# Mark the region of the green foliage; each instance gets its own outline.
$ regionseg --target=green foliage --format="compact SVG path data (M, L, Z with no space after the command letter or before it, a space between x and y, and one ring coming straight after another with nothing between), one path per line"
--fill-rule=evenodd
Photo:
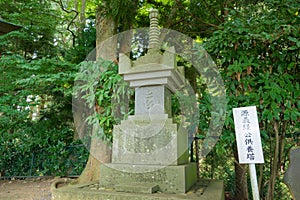
M132 92L122 78L118 73L118 65L110 61L100 59L98 62L82 62L80 65L80 71L77 75L75 80L78 83L75 87L75 94L78 98L82 98L86 103L89 109L94 109L95 106L96 113L92 113L86 118L86 122L81 122L91 125L98 123L103 131L103 135L99 136L103 139L107 141L112 141L112 133L113 125L118 122L122 119L127 115L129 111L127 107L125 99L128 99ZM82 97L78 96L81 93L85 94ZM126 101L129 103L129 100Z
M224 23L220 26L220 30L214 32L213 36L209 38L205 44L206 49L214 56L219 66L222 71L227 90L228 108L228 113L225 123L225 128L219 142L216 147L216 151L220 157L228 153L229 148L235 151L234 126L232 118L232 108L237 107L255 105L257 106L266 162L271 164L273 169L278 167L272 163L276 151L278 154L278 163L284 162L287 158L287 149L283 146L288 142L289 147L297 144L284 136L296 134L300 116L299 107L300 100L299 87L300 78L299 73L299 52L300 48L299 43L299 21L298 8L297 4L292 1L283 2L271 1L266 1L255 5L249 5L240 10L231 10ZM271 170L266 167L263 180L267 183L269 178L271 178ZM282 152L278 150L278 145L282 146L284 150ZM283 176L278 176L278 185L280 180Z
M208 49L215 55L221 67L224 68L224 79L227 87L230 109L238 106L257 105L261 115L259 120L269 123L274 120L278 120L282 121L287 120L296 123L300 115L297 108L299 105L299 73L297 73L299 52L299 47L295 48L299 37L299 16L295 15L296 11L282 19L282 13L278 12L276 8L266 6L265 9L257 13L259 6L251 6L248 11L243 11L243 16L237 12L232 12L223 26L223 30L216 31L207 44ZM231 119L228 119L225 125L233 127L233 123ZM290 38L294 38L292 42Z
M59 10L53 9L52 2L47 0L39 2L32 0L27 0L14 2L7 0L2 0L0 3L1 10L0 15L4 20L17 24L23 27L22 29L16 32L6 35L0 37L0 54L10 51L17 52L31 58L34 57L39 57L51 55L52 56L56 54L57 50L54 43L56 27L60 23L61 17L60 19L61 14Z
M64 126L60 129L54 128L49 128L49 122L45 121L36 123L38 122L29 123L21 129L12 133L1 133L0 144L0 151L1 155L0 168L5 176L30 176L53 175L58 175L62 176L79 174L83 168L87 158L87 151L84 146L79 146L79 142L73 142L73 131Z
M34 106L38 106L40 111L40 118L44 118L51 119L57 122L66 122L66 119L72 119L71 113L69 112L72 92L72 87L76 69L77 69L74 65L54 59L49 59L45 58L31 61L27 61L21 56L14 55L12 56L1 56L1 72L6 76L1 76L0 83L4 87L1 87L0 101L2 102L1 106L3 106L10 110L9 112L4 112L10 114L18 112L32 113L34 110ZM29 110L27 106L31 107ZM16 73L17 70L20 73Z
M0 12L1 17L5 20L22 26L22 29L0 37L0 121L1 151L0 170L6 175L61 175L69 173L71 164L75 174L79 174L87 157L87 153L84 147L68 148L79 143L73 140L74 132L72 110L72 92L75 73L78 69L76 63L81 62L89 51L95 46L95 33L94 22L91 18L87 27L82 29L82 33L76 33L79 39L73 49L69 49L68 35L64 24L69 20L70 16L62 12L56 3L47 0L39 2L32 0L14 2L3 0L0 5L3 9ZM67 60L76 64L70 64Z
M69 49L65 52L61 52L64 57L64 59L72 63L77 63L75 64L82 62L86 57L96 46L96 33L95 22L95 18L96 17L92 16L87 19L87 23L86 24L77 34L75 45Z
M20 56L16 55L5 55L0 58L0 86L0 117L0 150L2 157L0 161L0 168L3 174L8 176L29 175L65 175L69 173L78 174L82 169L88 153L84 147L78 148L73 151L68 150L70 145L71 147L79 143L73 141L74 130L71 124L72 120L71 103L72 86L76 68L74 65L55 59L46 58L29 61ZM69 171L74 169L75 171Z
M242 106L256 105L258 109L264 153L266 162L262 176L263 184L267 185L271 175L275 152L277 141L282 149L278 154L278 162L282 168L286 167L288 151L292 146L299 145L300 116L299 109L300 105L299 62L300 36L299 2L290 0L284 1L273 0L261 1L221 1L209 0L173 1L159 0L137 1L120 1L108 0L99 2L95 0L88 1L86 5L86 23L78 25L78 19L71 21L75 13L64 12L56 2L48 0L39 1L35 0L14 1L2 0L0 15L5 20L23 26L22 29L0 37L0 152L2 156L0 163L0 169L5 171L5 175L66 175L71 166L78 175L87 156L86 150L73 141L74 128L72 122L72 95L74 78L81 83L79 88L89 108L96 108L97 113L88 117L86 122L90 124L99 123L103 130L102 138L111 141L113 124L117 123L132 111L132 92L117 73L117 65L108 61L101 61L97 63L85 62L80 64L80 73L76 74L78 65L95 46L96 33L95 10L104 16L113 17L120 31L134 27L147 27L149 23L149 11L152 6L160 11L160 26L182 32L202 42L216 62L226 85L228 107L223 132L215 148L202 163L202 176L224 179L227 191L234 192L234 170L233 166L235 149L234 123L232 117L232 108ZM190 71L187 78L193 85L201 85L197 90L200 122L197 138L204 139L212 116L212 100L208 88L201 78L195 80L195 71ZM281 171L277 172L276 194L281 197L280 188L282 188ZM179 99L174 97L173 112L179 114ZM76 37L74 45L67 29L68 24ZM64 6L70 10L74 7L74 1L69 1ZM268 190L265 186L262 190L266 194ZM77 9L81 6L79 1Z

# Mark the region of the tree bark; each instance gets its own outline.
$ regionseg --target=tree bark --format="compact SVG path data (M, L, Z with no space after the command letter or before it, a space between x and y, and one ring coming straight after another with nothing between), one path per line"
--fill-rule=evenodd
M264 165L262 164L260 165L259 166L259 171L258 169L259 174L258 183L259 192L260 196L262 196L263 188L263 177L264 179L263 174Z
M117 32L117 24L115 20L107 13L100 8L97 9L96 18L96 59L98 59L103 56L107 59L115 59L117 55L116 54L116 40L110 40L110 42L105 42L105 46L101 45L106 39L110 38L116 34ZM102 48L106 48L104 52ZM104 56L103 53L107 53Z
M96 139L92 139L92 141L90 149L90 154L85 168L77 180L77 183L85 183L93 181L99 180L100 172L100 167L101 163L107 163L111 162L111 149L109 145Z
M275 121L273 125L274 130L275 134L275 141L274 156L271 165L271 173L269 181L268 191L267 195L266 200L272 200L274 199L275 185L277 176L278 168L278 163L280 159L279 160L280 142L279 132L278 123L280 122L276 121Z
M245 164L239 164L238 161L238 157L237 152L236 150L234 154L235 158L235 165L234 163L235 169L235 186L236 184L235 198L233 199L238 200L248 200L248 187L247 182L246 169L247 169Z
M80 15L79 20L80 18L80 24L81 26L85 26L86 19L85 16L86 2L86 0L82 0L81 3L81 8Z

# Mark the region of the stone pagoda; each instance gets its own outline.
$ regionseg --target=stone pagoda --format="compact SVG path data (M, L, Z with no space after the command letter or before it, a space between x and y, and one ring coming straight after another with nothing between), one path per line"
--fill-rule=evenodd
M196 163L189 163L188 146L188 135L186 130L173 123L171 109L171 95L184 86L185 82L184 74L180 72L176 64L176 56L174 47L162 53L159 48L159 38L160 32L158 26L158 11L153 9L150 14L149 49L148 53L135 61L131 61L126 55L121 54L119 64L119 72L135 91L135 114L122 121L120 125L114 126L113 135L112 163L101 165L100 172L100 187L108 188L109 187L113 188L117 191L144 193L153 193L157 192L168 193L185 193L192 187L197 180Z
M174 46L162 53L160 49L159 37L160 33L158 26L158 10L151 10L150 15L149 48L148 53L135 61L131 60L125 55L121 53L119 61L119 72L123 77L135 91L135 113L119 124L114 126L113 133L112 158L112 163L100 164L100 181L59 188L57 188L59 181L52 184L52 199L59 200L71 200L75 199L94 200L177 200L183 199L204 200L224 200L224 187L222 181L208 180L197 180L197 172L196 163L189 162L188 141L188 135L187 130L173 122L171 104L171 95L185 86L185 82L184 74L176 64L176 56Z

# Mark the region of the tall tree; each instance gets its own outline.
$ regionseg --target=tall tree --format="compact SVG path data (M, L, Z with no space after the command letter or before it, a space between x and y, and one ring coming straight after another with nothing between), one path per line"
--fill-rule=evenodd
M133 23L133 19L135 16L135 12L137 9L137 1L125 0L127 1L117 1L107 0L99 4L96 11L96 60L103 59L114 61L116 62L118 58L117 51L117 37L109 42L104 44L107 46L101 46L105 40L106 40L117 34L119 27L119 31L124 30L127 28L130 28ZM110 143L100 142L101 144L97 140L98 137L93 136L93 134L97 133L92 133L92 140L90 148L90 155L86 166L84 170L77 181L81 183L99 179L99 168L101 163L111 162L111 150ZM96 105L95 110L101 117L101 105ZM102 53L105 52L105 55ZM96 138L94 141L93 138ZM104 52L103 47L105 50Z
M62 26L63 17L60 9L50 0L39 1L35 0L15 1L10 1L2 0L0 4L3 9L0 10L0 15L4 19L23 26L21 30L0 37L0 51L2 55L0 65L0 94L1 154L4 156L0 163L0 168L9 166L6 175L24 175L40 173L50 173L57 174L51 170L52 157L46 158L44 166L37 166L37 171L30 169L28 165L30 157L42 149L53 150L57 147L58 152L71 143L70 138L72 138L71 90L76 66L62 59L60 50L67 47L58 42L62 39L59 34L59 30ZM64 168L60 165L61 171L57 169L57 173L64 173ZM10 152L10 149L14 149L14 153Z
M57 49L54 44L55 34L56 29L57 31L57 26L61 21L61 15L60 11L55 9L51 4L51 1L46 0L39 3L33 0L18 1L17 3L10 1L4 0L0 2L1 9L0 14L2 18L11 22L22 25L23 27L20 31L9 34L4 37L8 40L1 44L0 52L7 51L17 52L23 55L27 58L33 58L47 56L52 56L57 53Z

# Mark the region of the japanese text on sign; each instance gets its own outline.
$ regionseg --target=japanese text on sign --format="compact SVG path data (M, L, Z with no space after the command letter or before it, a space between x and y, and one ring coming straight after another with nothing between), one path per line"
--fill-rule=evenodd
M264 163L263 153L262 148L259 128L257 116L256 107L254 106L247 107L235 108L233 110L236 137L237 145L238 149L239 163Z

